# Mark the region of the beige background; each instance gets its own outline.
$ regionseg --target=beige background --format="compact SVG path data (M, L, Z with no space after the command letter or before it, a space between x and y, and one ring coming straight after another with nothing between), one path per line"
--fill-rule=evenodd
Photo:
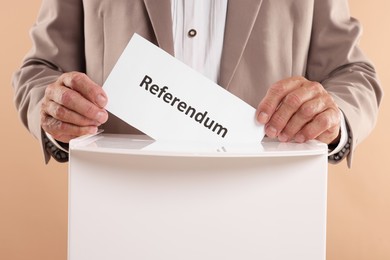
M65 260L67 247L67 165L53 162L46 166L43 162L43 158L38 144L24 128L20 122L13 104L13 93L11 85L11 76L30 46L28 31L34 21L40 4L39 0L3 1L0 13L1 38L0 59L0 79L1 83L0 106L0 152L0 259L13 260L27 259L32 260ZM390 139L385 130L390 128L390 120L386 113L390 108L386 98L382 104L380 117L375 132L357 149L352 171L348 170L345 163L330 167L329 178L328 217L328 244L327 248L328 260L390 260L390 176L389 155ZM385 91L390 83L390 34L389 23L390 0L350 0L351 13L361 21L364 27L364 34L360 45L376 65Z

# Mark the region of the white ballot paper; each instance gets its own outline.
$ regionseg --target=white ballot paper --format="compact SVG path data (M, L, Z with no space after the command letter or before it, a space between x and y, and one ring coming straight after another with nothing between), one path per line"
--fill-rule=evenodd
M237 97L140 36L135 34L128 44L103 86L109 100L106 109L121 119L157 141L183 141L224 144L241 143L260 143L264 135L264 127L255 121L255 109Z

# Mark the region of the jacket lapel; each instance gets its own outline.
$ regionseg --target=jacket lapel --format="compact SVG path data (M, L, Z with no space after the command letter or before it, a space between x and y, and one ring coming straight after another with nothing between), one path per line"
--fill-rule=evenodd
M228 88L234 73L242 56L244 50L257 17L263 0L246 0L244 5L243 1L231 0L228 3L224 41L221 62L220 78L218 83L225 88Z
M172 24L171 7L170 0L144 0L146 8L150 18L152 26L156 36L158 44L160 47L172 55L174 55L173 35L172 30Z

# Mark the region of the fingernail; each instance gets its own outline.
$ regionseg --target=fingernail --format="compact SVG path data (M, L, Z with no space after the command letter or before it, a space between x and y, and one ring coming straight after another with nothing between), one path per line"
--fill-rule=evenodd
M106 113L102 112L98 112L97 114L97 118L98 122L103 123L105 122L106 117Z
M107 98L101 94L100 93L97 97L96 101L98 106L103 107L101 108L105 107L106 103L107 105Z
M98 128L96 127L91 127L88 132L90 133L88 134L96 134L98 130Z
M272 126L268 126L266 130L267 135L272 138L276 137L277 134L277 130Z
M258 120L259 122L264 124L268 122L268 118L269 118L268 114L264 112L260 112L258 116Z
M301 143L305 142L305 137L302 135L300 134L296 136L295 139L296 142Z
M287 135L282 133L282 135L281 133L278 137L278 140L281 142L287 142L289 138Z
M64 86L69 88L70 87L71 77L67 76L63 78L63 82Z

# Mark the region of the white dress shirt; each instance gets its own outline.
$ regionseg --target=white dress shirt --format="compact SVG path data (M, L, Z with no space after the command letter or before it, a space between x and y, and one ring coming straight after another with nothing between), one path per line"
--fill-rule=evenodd
M227 9L227 0L172 0L171 3L172 8L173 36L175 57L215 82L219 80L220 65L222 53Z

